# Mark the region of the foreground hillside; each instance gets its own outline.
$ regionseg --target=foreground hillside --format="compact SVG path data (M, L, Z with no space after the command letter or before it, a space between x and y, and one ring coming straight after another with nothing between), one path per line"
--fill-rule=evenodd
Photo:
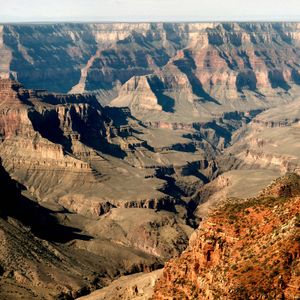
M181 256L172 260L165 266L162 277L156 285L154 299L299 299L300 293L300 179L298 175L292 174L278 179L260 193L257 197L246 200L230 200L214 212L200 227L191 238L189 247Z

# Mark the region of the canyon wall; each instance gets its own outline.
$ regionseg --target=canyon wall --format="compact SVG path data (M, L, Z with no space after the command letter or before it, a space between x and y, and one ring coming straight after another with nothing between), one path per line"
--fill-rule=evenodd
M298 23L192 23L188 24L174 23L153 23L121 24L78 24L2 25L0 32L0 49L1 53L0 68L2 76L13 76L28 88L47 89L54 92L74 92L97 91L100 101L106 103L116 98L115 105L121 106L128 105L140 98L149 103L138 110L162 110L168 113L183 110L180 104L189 105L201 118L201 107L218 109L220 103L223 110L229 110L228 102L237 109L247 110L270 105L269 97L277 97L283 94L292 93L292 86L300 84L299 64L300 27ZM131 84L133 79L139 84ZM138 76L147 77L139 80Z

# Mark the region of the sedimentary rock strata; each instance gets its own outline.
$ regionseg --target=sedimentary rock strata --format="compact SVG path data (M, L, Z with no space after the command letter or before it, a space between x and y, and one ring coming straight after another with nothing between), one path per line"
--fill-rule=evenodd
M213 213L192 236L189 247L181 256L170 261L164 268L163 275L156 285L153 299L207 299L224 298L229 299L260 298L264 299L282 297L286 299L291 299L299 297L299 257L300 253L299 236L299 175L290 175L276 181L261 193L258 197L238 202L230 202Z
M133 113L152 120L147 111L163 111L167 114L161 114L160 119L170 118L170 112L182 117L189 110L195 118L211 117L211 113L204 112L202 108L215 111L228 111L233 108L245 111L274 105L270 98L286 99L293 94L293 86L299 85L299 23L259 23L167 24L161 23L121 24L72 24L50 25L5 25L1 27L1 55L0 67L2 76L16 78L28 88L46 89L57 92L74 92L96 91L101 102L108 103L113 100L113 105L133 107Z
M300 281L296 271L298 258L297 230L298 192L296 175L283 179L254 199L255 194L275 178L288 172L300 173L299 142L299 46L299 23L197 23L185 24L159 23L121 24L50 24L0 25L0 142L1 174L5 175L4 182L15 186L8 191L16 201L2 201L0 207L2 237L0 267L0 295L12 300L18 294L26 298L76 297L106 286L119 277L111 286L95 293L107 298L115 287L120 289L111 295L146 299L151 296L157 273L142 274L124 278L120 276L140 272L149 272L161 267L169 258L178 257L166 265L163 277L157 286L154 298L221 298L234 299L252 297L287 297L298 296L295 286ZM212 215L210 213L228 198L228 203ZM192 236L189 247L183 254L191 234L200 224L200 228ZM251 258L245 250L246 245L250 246ZM261 267L264 262L267 267L265 272Z

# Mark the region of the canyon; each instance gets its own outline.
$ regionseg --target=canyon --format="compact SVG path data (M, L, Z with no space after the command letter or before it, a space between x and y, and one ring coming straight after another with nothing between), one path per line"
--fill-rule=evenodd
M0 24L0 183L5 195L0 203L0 253L0 299L76 299L151 299L251 299L255 297L284 297L289 300L299 296L299 269L298 213L300 161L300 23L138 23L86 24L65 23L61 24ZM264 277L256 262L269 260L268 278L274 278L262 284L252 278L256 275ZM289 263L278 257L277 270L274 266L276 250L285 254ZM248 254L245 245L250 242L250 235L253 240ZM281 195L281 189L287 189L291 194ZM253 257L245 259L251 251Z

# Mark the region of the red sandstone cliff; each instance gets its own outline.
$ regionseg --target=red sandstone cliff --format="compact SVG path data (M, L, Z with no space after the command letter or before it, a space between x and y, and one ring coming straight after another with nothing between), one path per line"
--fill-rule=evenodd
M228 203L213 213L200 227L191 238L189 247L181 256L172 260L165 266L162 277L156 285L154 299L298 299L300 295L300 177L296 175L289 175L277 180L257 197L249 200Z

